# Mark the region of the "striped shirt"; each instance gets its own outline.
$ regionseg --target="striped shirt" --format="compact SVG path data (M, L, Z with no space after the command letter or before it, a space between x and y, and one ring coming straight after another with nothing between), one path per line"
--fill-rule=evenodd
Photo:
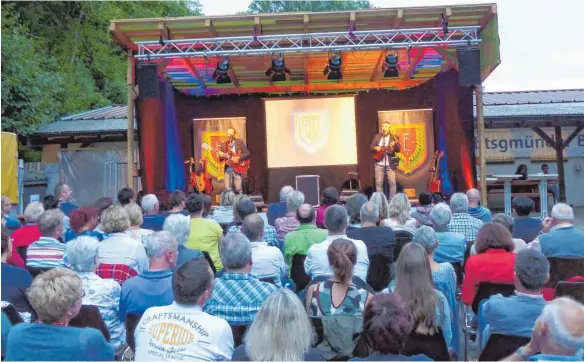
M45 268L66 267L66 245L53 238L43 236L38 240L30 245L27 250L27 260L26 267Z

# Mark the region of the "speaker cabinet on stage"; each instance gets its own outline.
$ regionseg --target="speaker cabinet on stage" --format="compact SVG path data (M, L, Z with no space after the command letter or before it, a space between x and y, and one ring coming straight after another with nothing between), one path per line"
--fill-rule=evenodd
M320 175L301 175L296 177L296 190L300 191L304 194L305 198L305 203L315 206L318 206L320 203L320 191L319 187L320 183Z
M459 86L472 86L481 84L480 59L480 52L479 48L457 48L457 56L459 67Z
M157 68L156 64L139 64L136 68L136 75L137 81L139 88L139 96L144 99L149 98L157 98L159 95L159 89L157 72Z

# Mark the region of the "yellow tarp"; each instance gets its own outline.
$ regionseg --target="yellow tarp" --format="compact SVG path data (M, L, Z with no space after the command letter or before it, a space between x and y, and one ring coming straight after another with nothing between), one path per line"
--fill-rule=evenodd
M18 183L17 179L18 171L18 162L17 139L17 135L13 133L1 132L1 194L6 196L14 203L18 203Z

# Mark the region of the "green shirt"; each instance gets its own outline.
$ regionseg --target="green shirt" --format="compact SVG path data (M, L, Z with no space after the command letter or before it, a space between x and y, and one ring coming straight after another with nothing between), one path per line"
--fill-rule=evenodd
M306 224L298 226L294 231L287 234L284 239L285 241L285 258L288 265L292 266L292 259L295 254L306 255L308 250L313 244L317 244L322 242L328 237L328 231L324 229L319 229L313 224Z
M214 219L192 218L189 223L191 223L189 236L185 245L187 247L191 249L195 249L208 252L212 260L217 271L219 271L223 269L219 252L219 241L223 233L223 229L221 227Z

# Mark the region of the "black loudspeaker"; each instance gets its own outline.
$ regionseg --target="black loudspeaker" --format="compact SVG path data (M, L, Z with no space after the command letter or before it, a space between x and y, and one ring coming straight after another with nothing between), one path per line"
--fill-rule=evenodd
M301 175L296 177L296 190L300 191L304 194L305 198L305 203L310 205L317 206L320 204L320 175Z
M142 98L157 98L159 95L159 88L158 83L157 68L156 64L139 64L136 68L136 75L137 81L139 88L139 96Z
M457 57L459 65L459 86L472 86L481 84L480 59L480 50L477 48L457 48Z

